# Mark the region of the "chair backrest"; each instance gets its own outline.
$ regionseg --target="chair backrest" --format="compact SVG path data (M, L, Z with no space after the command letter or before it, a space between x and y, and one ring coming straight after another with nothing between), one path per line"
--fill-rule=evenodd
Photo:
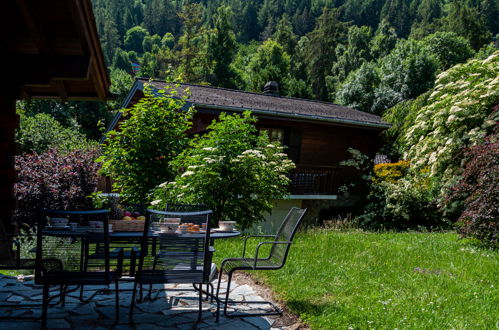
M292 242L297 230L300 223L307 209L301 209L296 207L292 207L284 219L276 234L275 241L278 242ZM270 258L274 261L281 264L279 266L283 266L286 260L289 250L291 244L273 244L270 253Z
M102 257L99 262L95 266L99 271L104 273L105 278L108 278L110 269L109 222L109 210L92 210L88 211L66 210L42 210L39 217L37 225L36 272L37 277L43 278L44 274L51 271L79 271L83 270L83 257L82 253L87 253L82 249L85 247L92 249L98 250ZM48 230L47 227L51 218L67 218L69 223L78 223L78 235L70 236L68 231ZM103 227L103 231L93 233L87 232L88 226L90 221L95 221L102 222Z
M210 239L210 231L182 234L170 233L152 232L160 228L156 224L164 218L180 218L182 223L190 223L197 224L201 229L203 223L209 228L212 211L210 210L191 212L179 212L167 211L147 210L146 222L145 224L141 247L141 251L147 251L147 245L150 241L151 234L155 235L159 248L155 255L150 255L148 260L145 253L141 253L140 258L137 276L141 277L142 271L153 269L158 272L163 271L165 275L163 277L166 282L191 282L193 278L202 278L203 282L208 280L211 266Z

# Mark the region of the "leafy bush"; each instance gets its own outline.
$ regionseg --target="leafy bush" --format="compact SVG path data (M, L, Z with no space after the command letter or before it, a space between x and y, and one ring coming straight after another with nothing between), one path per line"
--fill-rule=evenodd
M48 114L40 113L33 116L27 116L21 113L20 119L20 127L15 138L20 145L20 151L23 153L31 153L35 152L40 154L46 152L50 149L57 149L61 152L66 152L78 149L88 148L92 143L86 139L84 135L75 128L63 127L55 118Z
M463 63L473 56L475 52L472 48L470 43L467 39L452 32L438 32L424 38L423 41L424 47L429 53L434 55L437 59L441 70L446 70L459 63Z
M174 176L169 162L186 147L186 132L190 125L190 121L193 113L192 109L185 109L186 92L180 98L177 91L178 86L170 86L154 95L147 89L143 98L130 109L123 110L123 116L124 120L120 123L118 131L110 131L106 134L107 138L103 146L103 155L99 159L102 164L102 173L110 176L114 180L113 189L121 194L127 202L144 205L149 201L151 190L166 180L171 180Z
M374 172L375 176L374 180L377 182L387 181L390 182L395 182L406 174L409 168L410 164L408 161L400 161L396 163L392 163L376 164L374 167Z
M19 204L15 216L17 222L30 224L36 221L37 212L42 208L61 209L86 209L92 207L92 202L88 196L97 189L98 177L97 172L99 167L95 160L99 154L95 149L89 150L75 150L63 155L54 149L42 154L27 154L16 157L16 168L18 172L18 180L15 186L15 195Z
M254 124L256 120L249 111L241 115L228 115L222 112L218 122L214 121L208 128L209 133L191 140L188 148L172 162L174 168L179 173L173 182L165 182L157 188L153 205L164 206L166 202L192 204L203 204L213 210L215 220L236 220L243 230L253 224L263 220L263 213L272 211L272 200L282 198L287 194L287 187L289 180L286 173L295 166L282 151L282 146L270 142L266 135L258 135Z
M462 212L459 217L460 231L463 236L477 238L485 245L495 248L499 248L499 190L497 184L499 181L499 125L496 124L495 132L487 137L483 143L474 146L466 150L465 155L466 162L464 166L464 171L461 179L452 189L446 201L447 203L458 202L462 202ZM496 106L495 113L499 112L499 106Z

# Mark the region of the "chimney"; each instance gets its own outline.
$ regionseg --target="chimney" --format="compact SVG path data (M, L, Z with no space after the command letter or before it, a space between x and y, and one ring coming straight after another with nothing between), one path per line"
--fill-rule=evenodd
M264 94L279 96L279 84L275 81L270 81L265 84L263 91Z

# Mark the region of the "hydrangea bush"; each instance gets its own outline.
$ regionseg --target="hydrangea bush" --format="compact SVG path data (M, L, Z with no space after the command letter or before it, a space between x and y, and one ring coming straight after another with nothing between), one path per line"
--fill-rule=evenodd
M174 181L161 183L157 188L155 194L156 199L152 203L155 208L164 207L166 203L202 204L213 210L215 221L224 220L234 220L238 222L240 228L245 229L253 224L263 220L263 214L272 210L272 200L282 198L287 194L289 179L286 175L294 166L293 162L287 158L280 143L271 143L266 135L258 135L255 125L256 120L248 110L242 115L229 115L222 113L218 121L214 121L208 128L208 133L202 136L198 136L191 141L188 148L171 163L178 174Z

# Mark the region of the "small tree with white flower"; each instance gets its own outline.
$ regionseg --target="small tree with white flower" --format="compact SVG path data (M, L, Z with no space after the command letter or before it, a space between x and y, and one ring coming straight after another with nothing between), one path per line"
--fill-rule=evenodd
M203 204L214 211L214 220L234 220L238 222L240 228L245 229L263 219L263 214L272 210L272 200L283 198L288 194L287 188L290 180L286 175L295 166L283 151L283 147L277 143L270 143L268 136L264 135L259 135L255 126L256 119L248 111L241 115L229 115L222 113L218 121L214 121L208 128L208 133L202 136L197 136L190 142L190 146L171 163L178 174L173 182L166 182L158 186L155 193L156 200L151 204L158 206L163 206L167 203Z

